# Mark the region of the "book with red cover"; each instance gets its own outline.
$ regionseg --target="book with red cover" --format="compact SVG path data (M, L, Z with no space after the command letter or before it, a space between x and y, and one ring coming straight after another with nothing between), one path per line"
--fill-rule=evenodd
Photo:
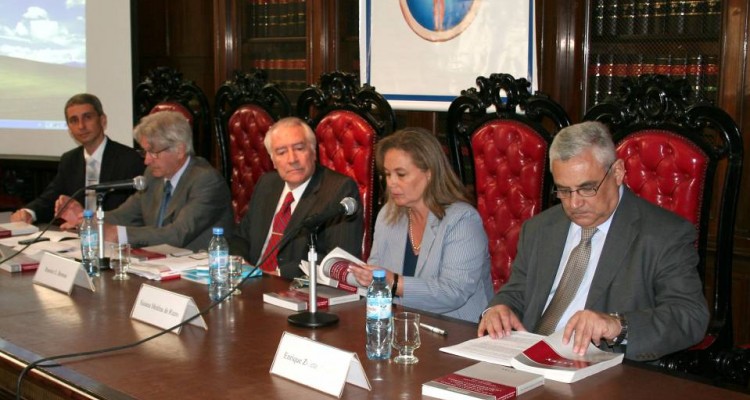
M284 290L284 291L264 293L263 298L264 302L295 311L307 310L309 298L309 294L295 289ZM317 308L326 308L329 304L328 299L318 296L317 299Z
M10 272L16 272L33 271L39 268L40 261L23 253L15 254L19 252L8 246L0 245L0 260L4 260L12 256L12 258L0 264L0 269Z
M622 363L624 354L607 352L601 350L591 343L583 357L572 352L572 341L566 345L562 345L562 330L549 336L528 348L511 360L511 364L515 369L543 375L547 379L568 383L572 383Z
M482 362L422 384L422 395L447 400L461 400L484 399L493 400L510 399L544 384L544 376L516 370L500 365Z
M153 251L148 250L144 248L132 248L131 251L131 257L138 260L142 261L146 260L161 259L166 258L166 254L164 254Z
M0 238L4 238L14 236L26 235L38 232L40 230L37 226L23 222L9 222L0 224Z

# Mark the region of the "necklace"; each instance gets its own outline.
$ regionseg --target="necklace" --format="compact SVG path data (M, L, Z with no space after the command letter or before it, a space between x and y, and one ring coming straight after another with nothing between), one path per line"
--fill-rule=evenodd
M415 237L413 231L413 226L411 210L409 210L409 232L411 245L413 250L415 254L419 253L421 247L421 243L417 245L416 243L415 245Z

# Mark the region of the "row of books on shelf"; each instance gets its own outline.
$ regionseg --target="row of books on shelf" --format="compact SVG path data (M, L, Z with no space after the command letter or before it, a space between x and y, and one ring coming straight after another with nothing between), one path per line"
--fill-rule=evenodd
M588 70L589 99L594 103L598 103L606 97L615 93L624 80L646 74L659 74L678 79L686 79L691 89L691 97L700 99L715 100L718 88L718 79L719 67L717 63L717 57L700 55L674 57L669 55L654 57L646 57L642 55L602 54L592 54Z
M680 1L668 0L596 0L592 13L592 33L594 37L640 35L688 35L714 37L720 33L722 4L720 0L684 0Z
M268 70L298 70L305 71L307 67L307 60L303 58L299 59L294 59L276 58L272 59L262 58L254 58L251 63L253 68Z
M261 38L266 37L298 37L305 36L306 20L306 7L307 5L305 0L245 0L245 25L251 37Z

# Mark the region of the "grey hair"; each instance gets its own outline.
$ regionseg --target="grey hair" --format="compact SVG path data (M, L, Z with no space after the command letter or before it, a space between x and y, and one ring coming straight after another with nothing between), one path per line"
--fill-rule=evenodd
M301 119L296 117L287 117L279 120L270 127L264 138L264 145L270 156L272 154L271 143L272 137L278 133L289 128L299 127L303 129L307 143L310 147L314 154L317 154L316 150L317 144L316 138L314 133L310 126Z
M607 126L600 122L590 121L572 125L562 129L555 136L549 150L550 160L550 164L555 160L566 161L577 156L587 150L591 149L596 159L604 169L608 168L616 159L615 147L611 135Z
M143 117L138 125L134 128L134 138L139 142L144 138L152 148L159 147L164 147L173 148L178 144L184 144L186 153L190 155L194 155L192 132L190 124L182 113L174 111L161 111Z

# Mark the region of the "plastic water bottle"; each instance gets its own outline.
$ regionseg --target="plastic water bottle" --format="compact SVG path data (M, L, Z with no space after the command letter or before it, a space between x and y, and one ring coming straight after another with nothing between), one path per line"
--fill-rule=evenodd
M82 263L89 276L99 276L100 272L98 254L98 232L97 227L93 220L93 210L84 210L83 214L84 218L80 228L81 255Z
M390 288L385 279L387 273L383 270L373 270L373 280L367 292L366 335L366 349L367 357L372 360L385 360L390 358L391 352L392 322L392 298Z
M209 258L209 296L211 300L216 301L225 296L231 288L230 282L229 259L229 247L222 227L213 227L213 236L209 244L208 250Z

